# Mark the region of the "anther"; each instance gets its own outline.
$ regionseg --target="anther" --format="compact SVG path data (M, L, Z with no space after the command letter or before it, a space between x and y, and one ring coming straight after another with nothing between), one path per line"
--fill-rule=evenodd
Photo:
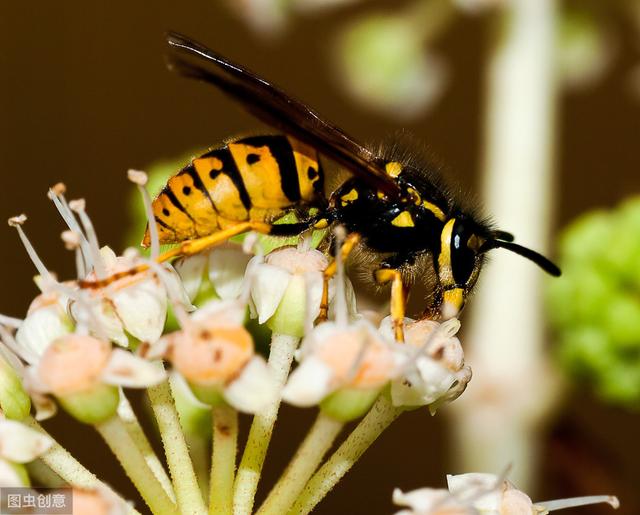
M137 185L142 197L148 224L148 228L151 242L151 258L155 260L159 256L160 248L158 230L153 212L152 202L146 186L148 179L146 172L131 169L127 173L128 179L132 182Z

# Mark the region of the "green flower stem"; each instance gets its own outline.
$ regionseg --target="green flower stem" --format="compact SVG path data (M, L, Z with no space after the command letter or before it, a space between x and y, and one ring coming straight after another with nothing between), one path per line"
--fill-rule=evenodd
M185 434L186 440L201 494L204 500L207 496L209 491L210 453L209 449L210 439L202 435L190 434Z
M74 487L89 489L100 487L110 491L117 497L119 497L126 505L126 501L123 499L107 485L99 480L93 473L88 470L80 463L64 448L54 440L54 443L47 452L40 456L39 459L56 474L67 483ZM51 437L38 422L31 417L29 417L23 421L30 427ZM130 506L128 510L130 514L140 515L139 512Z
M289 511L289 515L305 515L311 511L340 480L350 469L366 450L391 423L402 413L403 409L394 407L386 395L381 395L368 413L331 457L313 476L306 485L302 493Z
M345 424L320 412L311 428L293 458L257 513L261 515L278 515L286 513L303 489L309 479L316 470L326 453L331 447L335 439Z
M281 390L289 374L295 350L299 342L299 338L273 332L268 363L279 386L275 402L256 415L253 420L234 486L233 512L237 515L245 515L252 513L254 499L262 468L278 412L281 400Z
M163 465L154 451L139 422L136 415L124 393L125 392L121 392L120 401L117 412L119 417L124 424L131 437L144 457L149 467L156 477L171 500L175 502L175 496L172 484Z
M202 514L207 512L204 504L186 442L175 406L168 381L164 381L158 385L148 388L147 392L157 421L174 487L178 506L180 513L189 514Z
M213 435L210 482L209 515L233 515L233 484L235 475L238 429L238 412L227 404L222 404L212 408Z
M94 426L110 448L154 515L176 515L178 512L175 505L167 495L159 482L149 467L144 456L140 451L131 437L125 425L118 417L115 416Z

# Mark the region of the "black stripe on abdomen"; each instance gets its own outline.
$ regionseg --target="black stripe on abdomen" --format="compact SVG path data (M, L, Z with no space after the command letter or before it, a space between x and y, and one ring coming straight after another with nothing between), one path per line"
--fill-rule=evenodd
M219 172L225 174L233 183L239 195L241 201L245 209L249 211L252 205L252 202L236 163L228 147L214 149L201 157L214 157L220 160L222 164L222 167Z
M300 201L301 197L299 180L294 153L289 141L285 136L274 135L270 136L257 136L245 138L237 142L257 147L268 147L279 168L279 173L281 180L281 188L287 199L293 202Z
M197 189L203 193L203 194L209 201L213 210L217 213L216 207L210 194L199 175L195 169L194 165L190 165L185 167L181 173L189 175L192 180L194 185Z

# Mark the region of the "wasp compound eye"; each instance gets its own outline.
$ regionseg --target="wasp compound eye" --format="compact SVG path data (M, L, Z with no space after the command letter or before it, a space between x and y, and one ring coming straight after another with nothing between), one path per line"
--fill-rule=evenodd
M471 277L475 266L478 249L478 239L473 230L463 221L456 220L453 227L450 244L451 266L454 280L457 285L465 285Z

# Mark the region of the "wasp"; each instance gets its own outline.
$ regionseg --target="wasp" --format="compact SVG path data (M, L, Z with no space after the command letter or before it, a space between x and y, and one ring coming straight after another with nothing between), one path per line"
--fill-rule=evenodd
M534 262L551 275L560 275L558 267L538 253L515 243L512 234L498 230L466 208L448 192L437 172L428 165L417 164L401 156L390 156L365 147L307 107L267 81L200 44L178 34L167 35L170 68L184 76L211 84L236 101L260 120L283 134L235 139L196 158L169 180L152 205L161 243L181 243L178 247L160 256L161 262L180 255L192 255L225 241L232 236L250 231L280 236L290 236L339 224L345 228L347 235L340 250L344 259L355 249L367 256L373 278L380 286L391 282L391 311L397 340L401 341L407 294L414 280L430 274L435 277L430 300L425 312L428 316L446 318L458 315L475 284L487 252L498 247L514 252ZM319 158L320 154L350 172L351 176L328 195L324 190L325 174ZM328 281L336 271L334 263L326 269L320 317L326 319L328 299ZM290 211L295 211L300 221L293 223L273 223ZM150 245L150 235L148 227L142 245Z

